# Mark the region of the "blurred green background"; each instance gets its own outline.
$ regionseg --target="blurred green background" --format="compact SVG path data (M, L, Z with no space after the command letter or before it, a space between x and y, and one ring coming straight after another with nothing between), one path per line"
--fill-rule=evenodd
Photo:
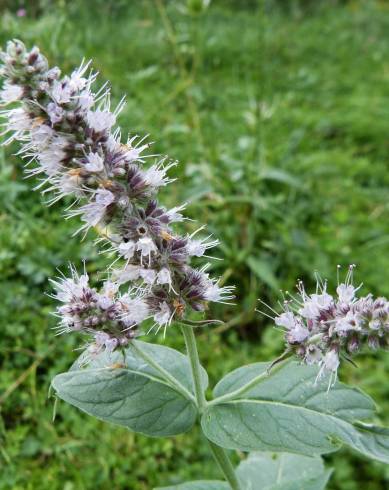
M298 277L312 284L315 269L336 283L336 264L357 263L357 281L376 294L389 295L389 174L388 170L389 130L389 3L385 1L253 0L176 0L35 1L1 0L1 43L17 36L29 46L36 44L67 73L79 64L82 57L91 58L102 79L111 81L115 101L127 92L128 102L120 120L125 133L150 133L155 152L166 153L182 162L175 172L179 180L167 189L162 197L167 206L189 200L188 214L203 223L222 241L217 254L225 260L215 263L214 272L237 287L238 299L235 307L215 307L211 315L227 322L224 328L203 329L198 336L203 363L209 369L212 381L243 363L275 358L283 349L282 337L255 309L259 296L274 306L279 298L278 290L292 288ZM90 238L82 243L70 236L79 223L62 219L64 203L48 209L39 193L31 192L34 182L23 180L22 165L12 146L1 150L0 185L0 364L0 489L37 489L48 490L119 489L144 490L189 479L220 477L197 430L169 440L150 439L95 420L60 402L53 424L53 399L47 397L51 376L68 368L77 355L78 338L54 336L53 301L47 296L49 279L70 260L78 264L86 257L89 272L104 268L104 259L97 255ZM365 460L345 449L325 459L336 468L329 487L334 490L385 489L389 484L389 467ZM389 425L388 354L360 354L357 368L342 366L340 378L361 387L378 402L381 421ZM164 342L181 349L184 344L173 327Z

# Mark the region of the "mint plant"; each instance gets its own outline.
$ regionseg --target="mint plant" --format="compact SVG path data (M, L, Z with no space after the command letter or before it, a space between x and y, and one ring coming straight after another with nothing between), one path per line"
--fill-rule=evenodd
M200 362L195 335L195 327L211 324L217 320L193 319L206 310L209 302L227 302L233 299L233 288L210 276L207 264L197 268L193 261L207 256L207 250L219 244L212 236L202 237L203 226L190 235L177 233L177 223L184 221L183 205L168 210L157 202L158 190L171 182L167 172L177 162L147 153L149 146L145 139L134 136L122 142L120 130L115 125L124 100L112 112L108 85L93 89L96 76L85 62L69 76L62 77L59 68L49 68L46 58L35 48L28 51L20 41L11 41L1 56L4 81L1 98L4 109L6 144L16 140L22 143L19 154L27 160L27 173L41 178L37 188L51 195L49 204L69 196L74 199L67 211L67 217L79 216L82 222L79 231L85 236L92 226L99 232L98 246L112 258L100 287L94 287L86 271L80 273L71 265L69 275L53 279L53 297L57 300L58 334L77 333L86 339L80 356L66 373L58 374L51 382L57 396L90 415L152 437L168 437L189 431L198 420L225 481L196 481L162 489L192 490L323 489L332 472L324 467L321 456L345 445L367 457L389 463L389 430L367 422L375 418L374 402L359 390L336 381L341 359L348 361L361 349L387 348L389 339L389 303L385 298L357 297L359 288L353 285L353 265L349 269L344 282L338 281L335 295L329 294L327 283L318 278L316 291L308 294L299 280L297 296L286 293L280 312L270 308L267 314L284 331L286 347L283 356L271 362L260 362L238 368L219 381L213 390L213 399L207 399L208 377ZM138 340L140 336L163 329L164 335L175 326L180 328L186 344L186 355L168 347ZM233 449L250 453L237 468L233 467L226 450Z

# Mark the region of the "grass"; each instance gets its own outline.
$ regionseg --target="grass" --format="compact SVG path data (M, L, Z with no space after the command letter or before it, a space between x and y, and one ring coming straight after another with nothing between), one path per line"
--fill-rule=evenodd
M204 223L223 242L217 254L224 260L214 266L226 282L237 285L237 307L213 309L213 315L226 321L229 328L219 335L210 328L199 335L201 355L213 381L240 364L273 358L282 351L282 338L255 309L258 296L275 305L279 288L291 288L299 276L311 283L314 269L335 281L336 264L358 263L357 278L374 294L389 295L388 173L389 65L386 55L389 47L389 10L385 1L330 2L254 2L214 1L206 11L196 14L181 2L156 0L132 2L95 1L93 6L80 0L73 2L32 2L25 18L16 17L14 4L1 15L1 43L16 36L29 45L36 44L66 72L77 66L83 57L92 58L103 79L111 80L115 100L128 93L128 102L120 121L125 131L151 135L156 152L167 153L182 162L175 172L179 179L164 195L166 205L189 200L188 214ZM1 153L0 188L0 269L3 280L0 286L1 354L0 389L0 489L122 489L147 490L158 484L171 484L190 479L219 477L198 431L169 440L149 439L97 421L62 403L57 408L56 421L52 423L53 403L47 396L51 376L68 368L75 356L76 338L53 336L52 300L43 294L49 289L48 279L70 260L76 263L87 257L89 272L102 269L104 262L88 240L82 243L70 238L78 223L62 219L63 203L47 210L38 193L31 193L33 182L23 180L20 161L12 156L15 146ZM326 458L336 469L329 488L333 490L382 489L389 483L389 470L381 464L369 462L344 450ZM379 402L381 420L389 424L388 355L359 355L359 369L343 366L341 378L364 389ZM165 342L183 349L179 334L172 329Z

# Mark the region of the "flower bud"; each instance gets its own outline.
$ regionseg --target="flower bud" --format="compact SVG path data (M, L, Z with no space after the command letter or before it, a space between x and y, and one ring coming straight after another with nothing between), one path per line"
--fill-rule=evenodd
M305 357L306 351L305 347L302 345L301 345L296 348L295 352L298 357L303 358Z
M377 350L379 348L380 344L379 340L377 336L372 336L371 334L368 338L368 347L373 350Z
M359 349L360 347L360 342L357 336L352 336L354 337L351 337L347 344L347 349L350 354L356 353Z

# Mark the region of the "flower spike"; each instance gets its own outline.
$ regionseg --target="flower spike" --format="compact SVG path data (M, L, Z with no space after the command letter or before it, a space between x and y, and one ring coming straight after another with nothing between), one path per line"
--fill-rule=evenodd
M145 154L150 145L142 138L132 136L122 143L120 129L116 127L117 118L124 106L124 98L112 111L109 88L106 84L99 90L93 89L97 74L90 71L90 62L84 63L69 76L62 76L58 67L50 68L46 59L36 47L28 51L20 41L8 42L6 51L0 53L2 64L0 73L5 80L0 96L0 104L5 107L1 114L5 121L3 133L7 135L5 143L17 140L23 144L19 153L27 162L27 175L40 176L41 180L37 187L52 194L49 204L69 195L74 201L67 211L67 217L80 217L82 224L78 231L86 235L92 226L99 230L108 251L117 255L114 263L120 266L110 270L110 277L99 292L89 286L87 276L78 276L72 267L70 277L53 282L57 292L57 299L65 303L56 310L61 319L59 332L79 330L89 333L92 338L91 350L113 349L130 341L137 326L148 318L152 319L156 328L166 328L176 319L185 319L190 311L204 311L210 301L223 302L232 298L231 287L224 288L203 269L192 268L191 257L202 257L207 249L217 245L218 241L177 234L173 224L184 219L181 213L184 207L179 205L169 210L159 204L157 198L159 189L174 181L166 173L178 163L165 157L145 166L145 160L156 156ZM19 107L8 109L8 105L19 103ZM125 286L129 289L125 294L118 291Z

